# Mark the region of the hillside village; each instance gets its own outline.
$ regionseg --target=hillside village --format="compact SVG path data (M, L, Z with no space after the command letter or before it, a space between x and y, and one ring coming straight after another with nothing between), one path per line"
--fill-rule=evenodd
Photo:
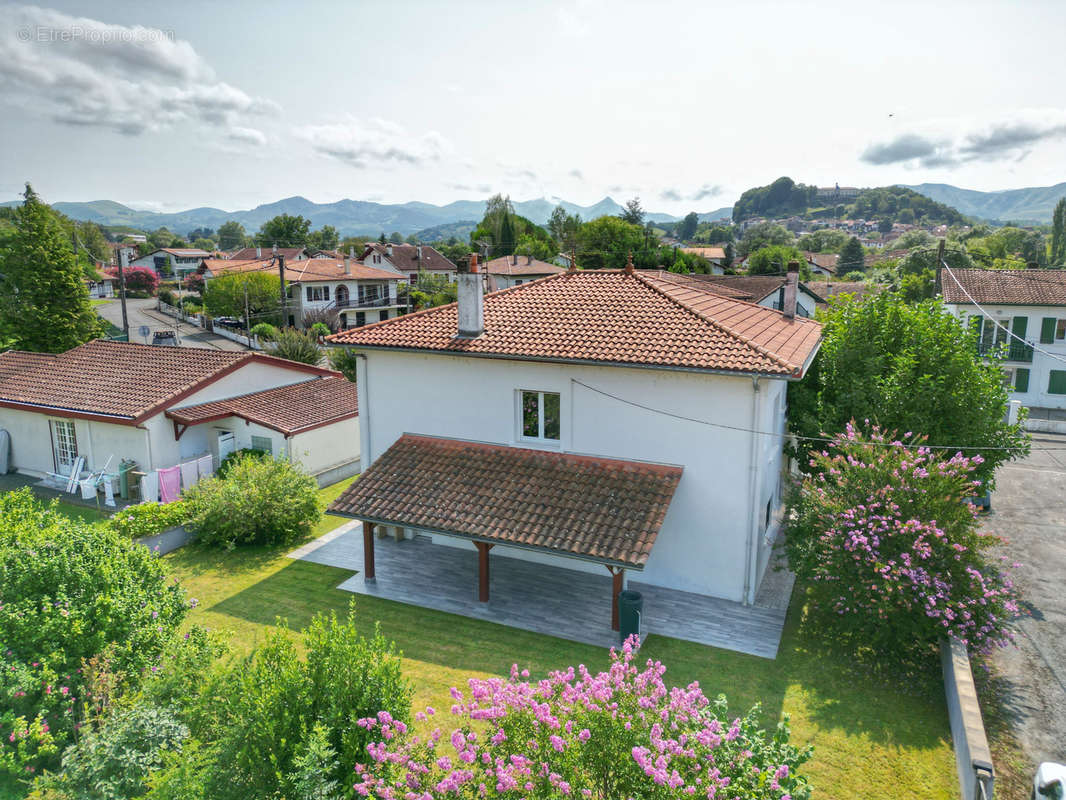
M1056 8L933 3L914 16L844 4L638 4L537 0L523 5L312 3L0 7L6 180L0 188L0 800L854 800L1037 800L1066 797L1066 593L1066 181L1066 118Z

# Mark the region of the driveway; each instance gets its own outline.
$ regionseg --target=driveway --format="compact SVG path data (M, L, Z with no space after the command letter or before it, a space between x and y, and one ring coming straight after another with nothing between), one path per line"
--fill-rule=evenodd
M994 659L1008 686L1007 705L1012 713L1019 742L1033 762L1050 761L1066 763L1066 435L1034 433L1031 456L1000 469L993 499L993 512L986 518L984 527L1007 539L1007 555L1022 565L1014 571L1015 580L1028 613L1016 622L1017 646L998 652Z
M177 330L182 346L231 351L242 351L247 349L236 342L206 331L190 323L180 323L175 319L156 311L156 301L153 297L146 299L127 299L127 313L129 324L131 342L151 343L153 333L158 330ZM120 300L116 300L98 305L96 309L100 315L118 327L122 328L122 316ZM141 335L142 326L149 329L147 337Z

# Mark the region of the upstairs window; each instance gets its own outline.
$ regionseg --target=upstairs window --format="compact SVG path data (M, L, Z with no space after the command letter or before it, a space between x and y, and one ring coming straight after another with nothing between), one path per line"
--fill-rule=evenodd
M315 302L316 301L329 301L329 286L316 286L308 285L306 288L306 297L307 301Z
M520 439L530 441L558 443L560 436L560 394L554 393L522 390L520 394Z

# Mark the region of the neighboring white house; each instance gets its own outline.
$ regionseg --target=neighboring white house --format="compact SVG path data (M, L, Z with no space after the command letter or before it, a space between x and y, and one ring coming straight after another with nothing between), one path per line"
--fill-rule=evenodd
M186 249L164 248L137 258L128 265L134 267L144 267L154 270L157 275L182 279L186 275L197 270L203 259L212 256L209 252L198 249Z
M457 266L430 245L417 245L368 242L360 258L363 263L370 267L389 270L399 273L403 279L413 284L417 281L419 272L442 276L451 283L456 280Z
M819 346L822 326L812 320L730 298L667 273L626 270L572 271L483 296L478 272L459 274L459 302L331 336L329 342L360 353L357 382L365 469L359 481L333 504L334 512L365 520L364 541L373 559L370 524L431 535L435 542L482 550L483 599L487 599L488 550L528 561L602 574L605 567L615 575L617 590L628 571L646 583L737 601L753 602L780 520L787 384L803 378ZM785 306L795 301L795 272Z
M531 256L524 256L515 254L494 259L486 263L484 271L488 278L486 289L490 291L508 288L547 276L559 274L566 271L564 268L535 259Z
M804 256L809 266L812 275L830 278L836 276L836 266L839 259L839 254L831 253L815 253L804 250Z
M93 279L86 278L85 281L90 298L110 298L115 296L114 286L118 279L103 272L99 263L94 270L95 274Z
M0 427L11 434L11 468L26 475L68 474L78 458L84 458L84 472L117 471L122 460L135 461L142 472L171 467L211 453L215 467L233 449L254 448L296 461L324 481L358 473L360 452L356 394L351 383L329 370L255 353L155 347L131 343L97 340L57 355L12 351L0 353Z
M985 353L998 348L1004 353L1005 382L1012 388L1012 397L1030 410L1027 426L1030 430L1066 431L1066 270L1039 269L1009 270L954 269L940 271L938 278L945 306L956 317L969 320L978 330L980 352Z
M290 326L305 327L308 312L319 311L337 312L342 328L357 327L394 317L407 305L397 300L397 283L401 276L390 270L371 267L350 258L339 260L315 257L290 264L286 268L286 281L291 302L288 308Z
M784 307L786 285L788 281L786 275L714 275L696 274L680 275L663 271L660 276L666 279L680 282L740 300L755 303L764 307L780 310ZM813 317L818 304L824 304L825 300L817 294L805 283L798 282L796 314L803 317Z
M724 270L727 258L725 248L718 246L695 246L693 247L684 247L680 248L681 252L702 257L711 264L712 274L719 275L724 274Z
M302 247L278 247L275 253L273 247L254 246L240 249L228 255L228 258L237 261L247 261L269 259L276 255L284 257L287 262L303 260L308 257L308 251Z

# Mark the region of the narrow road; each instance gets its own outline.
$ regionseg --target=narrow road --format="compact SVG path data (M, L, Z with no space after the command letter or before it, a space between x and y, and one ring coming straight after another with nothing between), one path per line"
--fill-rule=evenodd
M130 341L151 344L154 332L161 330L177 331L181 346L230 351L244 351L245 347L233 341L209 332L189 323L183 323L156 310L156 301L153 297L147 299L127 299L127 311L130 333ZM122 327L121 303L117 299L110 302L97 305L96 310L102 317L118 327ZM149 330L146 337L141 332L145 327Z
M1023 616L1015 621L1016 646L996 653L994 659L1007 684L1006 704L1011 713L1019 742L1033 762L1052 761L1066 764L1066 566L1066 435L1033 433L1031 456L999 469L992 511L982 526L1007 540L1006 555L1020 564L1013 576L1023 602Z

